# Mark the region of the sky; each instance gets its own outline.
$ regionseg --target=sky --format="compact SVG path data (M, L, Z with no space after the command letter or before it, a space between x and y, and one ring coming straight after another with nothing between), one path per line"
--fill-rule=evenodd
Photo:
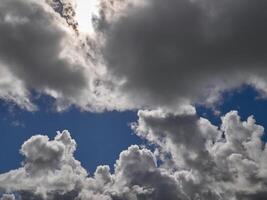
M39 110L35 112L28 112L19 108L15 105L9 104L5 102L1 101L1 116L4 116L1 121L0 162L0 172L3 173L13 169L18 168L23 160L23 156L19 152L20 147L25 140L36 134L43 134L47 135L51 138L55 136L57 131L69 130L71 132L75 133L72 137L75 139L78 145L75 156L81 162L83 167L90 173L94 172L98 165L109 165L113 170L115 162L118 158L120 152L124 150L129 146L134 144L143 145L146 143L142 138L137 137L131 129L130 123L137 121L137 113L133 111L97 113L80 112L78 109L72 108L62 112L58 113L50 108L52 100L48 97L42 96L36 100L38 105ZM267 101L263 99L258 99L259 93L249 86L245 86L237 90L231 91L225 93L223 103L216 106L216 110L222 112L219 116L212 108L201 106L197 106L197 114L208 119L214 124L219 126L221 123L220 116L223 115L232 110L238 111L243 121L252 115L257 119L257 123L261 124L263 127L267 127L267 121L265 111L267 107ZM263 140L265 141L266 136L263 136ZM8 141L13 141L11 145ZM45 129L42 125L46 124Z
M263 0L254 1L248 0L145 0L1 0L0 5L0 200L187 200L267 200L267 135L265 129L267 125L266 111L267 107L267 79L266 38L267 2Z
M81 162L83 166L91 173L93 173L98 165L110 165L112 169L121 151L125 149L132 144L143 144L142 140L136 136L130 128L130 123L136 121L137 117L136 112L115 112L117 111L100 114L96 113L80 112L78 109L72 108L60 113L55 113L49 106L49 97L39 97L37 105L38 104L39 110L35 112L28 112L20 109L13 105L9 105L4 102L1 102L1 116L5 116L1 120L0 163L3 163L0 167L1 173L17 168L21 165L23 158L19 153L20 146L33 135L39 134L43 134L47 135L51 138L55 136L57 131L69 130L71 132L75 132L74 138L78 145L75 155ZM9 141L13 141L11 146ZM46 125L44 129L44 124Z

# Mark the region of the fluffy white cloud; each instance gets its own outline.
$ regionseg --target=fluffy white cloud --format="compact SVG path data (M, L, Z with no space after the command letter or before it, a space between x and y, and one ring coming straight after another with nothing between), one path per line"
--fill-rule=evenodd
M21 153L26 157L22 167L0 175L0 191L11 193L15 192L23 199L47 199L51 200L58 199L103 200L160 200L164 199L177 200L193 200L197 199L214 200L250 200L266 198L267 165L266 146L261 140L264 130L262 126L256 124L254 118L250 117L245 121L241 121L236 111L231 111L223 117L221 127L214 126L207 119L199 118L192 112L173 114L158 110L154 111L145 111L139 111L139 120L132 126L136 133L147 140L156 147L154 151L135 145L131 146L120 154L119 158L116 162L114 173L110 172L109 166L98 166L93 176L88 176L87 172L73 156L76 146L68 131L59 132L53 140L49 140L47 136L36 135L32 137L21 146Z
M22 167L4 174L0 175L0 188L4 188L8 191L18 191L22 192L22 195L27 195L22 191L30 192L40 198L54 198L55 195L65 194L66 192L75 190L80 187L80 186L87 176L87 172L82 168L80 162L74 159L73 154L76 148L76 143L70 136L69 131L63 131L62 133L58 133L54 140L50 141L47 136L36 135L32 137L22 145L21 154L25 156L25 160Z
M222 124L220 128L213 126L208 120L192 115L176 115L159 111L139 111L139 123L133 125L138 135L147 139L152 143L157 145L159 150L157 154L163 161L164 168L175 170L182 169L193 175L193 184L191 185L185 182L185 189L192 200L198 196L202 199L257 199L249 196L260 194L263 197L266 190L266 165L262 165L266 159L266 145L262 142L261 138L264 132L263 127L255 124L253 117L250 117L243 123L235 110L225 115L222 119Z

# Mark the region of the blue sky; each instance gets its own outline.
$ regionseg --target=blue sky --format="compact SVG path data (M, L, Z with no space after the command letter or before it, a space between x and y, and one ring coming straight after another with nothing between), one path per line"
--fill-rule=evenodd
M120 152L132 144L142 144L142 140L132 133L132 131L129 127L129 123L136 121L137 117L136 112L112 112L98 113L82 112L78 109L72 108L66 111L60 113L52 111L51 104L51 99L47 97L41 97L36 102L39 107L39 111L33 112L29 112L20 109L16 106L8 104L2 101L0 105L0 111L2 118L0 122L1 135L0 146L0 173L6 172L10 170L19 167L23 157L19 154L19 150L22 144L33 135L40 134L48 135L50 139L53 139L57 131L69 130L75 140L76 140L78 147L75 153L75 156L90 173L93 173L98 165L106 164L113 168L114 161L118 158Z
M0 107L0 111L2 118L0 122L1 135L0 146L0 173L18 168L23 158L19 153L20 145L33 135L40 134L48 135L51 139L56 135L56 131L68 130L72 133L72 137L76 140L78 147L75 156L89 172L92 174L98 165L108 164L113 170L113 166L121 151L126 149L132 144L142 144L145 142L135 135L133 133L128 124L137 120L136 112L129 111L127 112L112 112L98 113L82 112L78 109L72 108L61 113L55 112L51 109L52 102L50 98L44 96L37 99L36 102L39 107L39 111L34 112L30 112L20 109L16 106L1 101ZM232 110L237 110L243 120L253 114L258 124L267 127L266 108L267 110L267 101L259 98L259 94L251 87L245 86L237 90L224 93L222 103L217 105L216 109L220 110L223 115ZM207 118L216 125L220 125L220 116L214 115L212 110L204 107L198 106L197 111L199 115Z
M266 99L259 97L261 96L258 91L249 86L244 86L238 89L226 92L223 93L223 97L221 101L219 101L215 107L215 109L221 112L220 116L217 115L214 114L213 109L209 109L202 106L197 106L197 112L202 116L207 118L213 123L216 125L220 124L220 117L222 114L223 115L232 110L234 110L238 111L239 115L240 115L242 120L246 120L249 116L253 115L255 118L258 124L265 126L267 126L267 120L266 115L267 103Z

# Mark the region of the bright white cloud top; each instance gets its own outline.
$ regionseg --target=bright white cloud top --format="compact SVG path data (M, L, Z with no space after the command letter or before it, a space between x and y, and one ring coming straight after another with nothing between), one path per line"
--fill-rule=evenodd
M131 126L136 134L155 146L155 152L143 147L131 146L120 154L115 166L115 172L111 173L108 166L99 166L94 175L89 176L78 160L73 157L77 145L68 131L64 131L51 140L46 136L38 135L31 138L22 145L21 152L25 159L22 167L0 175L0 192L6 193L1 199L15 199L13 193L19 195L22 200L36 199L55 200L182 200L252 200L267 199L267 149L261 138L264 133L264 128L256 123L252 116L242 122L237 112L232 111L222 117L222 126L216 127L207 119L200 118L195 111L194 104L199 103L211 106L221 99L221 92L237 88L245 84L252 86L265 97L267 92L267 47L266 43L267 27L267 0L235 0L149 0L145 2L137 0L77 0L76 2L68 0L1 0L0 7L0 98L4 101L10 101L27 110L32 111L37 109L31 99L32 91L53 97L58 110L63 110L73 105L85 111L101 112L109 110L138 110L139 120ZM98 12L94 21L90 21L94 12Z
M157 146L154 152L150 150L133 145L121 153L115 165L115 172L111 173L108 166L99 166L93 176L88 177L87 172L73 156L76 146L68 131L58 132L57 136L52 140L45 136L40 135L34 136L23 144L20 151L25 157L25 162L21 168L0 175L0 189L10 192L19 192L21 199L42 199L121 200L160 200L164 199L177 200L199 199L214 200L222 200L259 199L266 197L267 159L267 147L261 140L264 131L263 127L256 124L252 116L242 123L237 112L232 111L222 118L222 124L220 128L213 125L206 119L200 118L193 114L178 114L164 113L160 111L139 111L139 121L133 125L135 132Z

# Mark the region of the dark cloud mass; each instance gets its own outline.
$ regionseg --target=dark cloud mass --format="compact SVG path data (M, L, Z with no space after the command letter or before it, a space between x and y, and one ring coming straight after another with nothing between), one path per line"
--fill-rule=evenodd
M265 22L267 18L267 2L263 0L252 1L248 0L224 0L220 1L214 0L149 0L141 5L131 5L119 12L120 17L110 21L102 19L99 24L105 24L102 20L106 21L105 28L101 28L106 42L103 48L104 59L111 74L115 77L115 81L122 81L121 89L123 94L128 94L138 105L155 106L176 106L186 99L193 103L201 101L212 102L218 98L218 91L229 89L245 84L251 84L257 87L262 86L267 73L266 68L266 40L267 28Z
M161 200L165 199L174 200L254 200L267 198L266 193L267 168L266 145L260 140L264 132L263 127L256 124L254 118L250 117L245 121L241 121L237 111L231 111L223 117L221 126L217 127L211 124L207 119L201 118L190 112L177 114L168 113L159 110L151 111L142 110L138 112L139 120L131 126L136 133L155 146L154 151L135 145L131 146L120 154L119 158L116 162L113 174L108 166L98 166L94 174L89 176L80 163L72 156L77 146L68 131L58 132L57 136L51 141L47 136L38 135L32 137L22 145L21 153L26 157L22 167L0 175L0 191L10 193L14 192L24 200L28 199L41 200L45 199L52 200L60 199L93 200Z
M34 90L38 92L52 96L62 104L74 104L79 105L84 104L80 107L86 107L85 104L90 104L90 76L88 71L91 62L87 62L80 48L79 40L71 29L67 25L66 21L58 14L43 0L38 1L34 0L2 0L0 6L0 76L1 98L15 101L17 104L30 110L35 109L30 100L30 90ZM65 16L67 11L64 10L63 15Z
M22 107L34 110L30 97L30 91L34 90L40 93L49 95L56 99L59 109L64 109L73 104L85 110L101 111L105 110L146 109L155 109L159 107L169 110L179 110L180 105L197 103L212 104L220 99L220 92L238 87L243 84L249 84L260 90L263 95L267 95L266 70L266 37L267 29L265 25L267 3L263 0L252 1L246 0L218 0L149 0L145 1L131 0L99 1L99 14L92 19L95 27L95 34L85 36L79 33L79 26L75 18L76 1L63 0L59 1L55 0L3 0L1 4L0 55L1 70L0 95L2 99L14 101Z

